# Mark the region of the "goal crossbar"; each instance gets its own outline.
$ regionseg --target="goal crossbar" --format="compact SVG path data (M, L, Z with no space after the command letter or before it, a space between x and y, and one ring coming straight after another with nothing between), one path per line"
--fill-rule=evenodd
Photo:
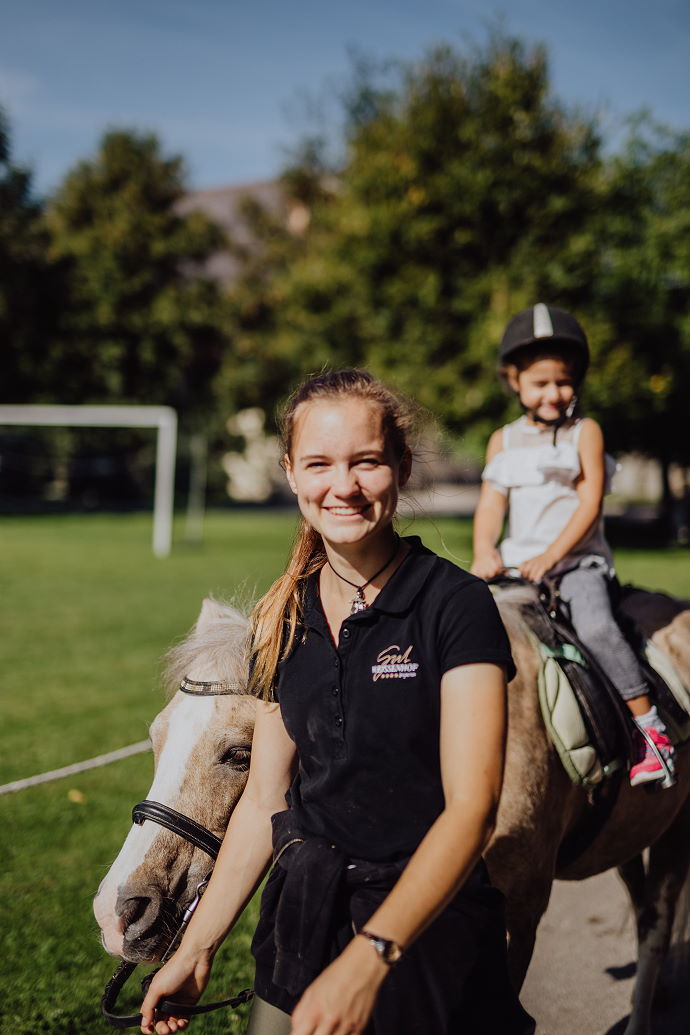
M159 557L168 556L171 550L175 463L177 442L177 415L174 409L164 406L96 405L0 405L0 425L157 428L156 467L154 496L153 553Z

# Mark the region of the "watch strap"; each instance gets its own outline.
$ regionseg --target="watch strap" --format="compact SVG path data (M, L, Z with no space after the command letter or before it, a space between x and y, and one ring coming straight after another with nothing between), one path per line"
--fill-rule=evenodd
M399 944L392 940L384 938L372 932L362 928L358 933L370 942L380 958L386 965L391 966L398 962L403 954L403 951Z

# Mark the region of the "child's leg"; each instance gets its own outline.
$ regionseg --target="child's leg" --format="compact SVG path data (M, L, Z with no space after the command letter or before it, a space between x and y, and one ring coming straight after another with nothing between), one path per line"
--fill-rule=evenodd
M591 653L611 682L626 702L639 702L630 709L635 714L641 708L641 713L649 710L648 686L632 649L626 640L612 613L608 591L607 579L601 571L591 568L578 568L561 576L559 591L562 602L567 605L571 622L580 640Z
M634 654L612 614L606 577L595 569L580 568L565 574L560 582L560 598L569 608L571 622L579 638L588 649L625 701L640 731L636 758L630 772L631 784L662 780L669 786L673 776L673 749L664 724L648 696L648 686Z

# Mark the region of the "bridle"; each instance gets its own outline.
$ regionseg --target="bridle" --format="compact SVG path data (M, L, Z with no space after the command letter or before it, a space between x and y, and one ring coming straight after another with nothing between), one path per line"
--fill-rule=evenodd
M164 804L146 799L134 806L132 813L132 822L140 826L147 820L157 823L203 851L215 862L221 845L221 840L203 825ZM105 988L101 1003L102 1016L111 1026L121 1029L141 1026L142 1014L120 1015L113 1013L117 999L123 987L136 968L137 964L123 960ZM201 1005L182 1004L164 998L158 1005L157 1012L183 1017L190 1017L225 1007L234 1008L249 1001L254 995L253 989L245 989L236 996L222 1001ZM184 677L178 689L192 697L223 696L246 693L246 688L240 683L225 681L198 681ZM185 911L182 920L161 961L161 967L171 957L178 945L192 917L207 886L213 868L197 886L195 895ZM142 993L145 994L151 981L160 967L141 980Z

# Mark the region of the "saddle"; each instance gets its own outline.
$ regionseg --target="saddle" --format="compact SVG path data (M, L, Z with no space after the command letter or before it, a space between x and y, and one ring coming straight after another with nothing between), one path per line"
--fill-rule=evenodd
M538 681L541 711L548 733L566 771L574 783L587 789L592 797L598 785L620 771L627 771L633 758L633 737L635 726L627 706L596 661L578 639L559 602L557 580L545 580L538 589L530 582L512 579L492 580L493 584L529 587L534 592L519 606L529 637L543 659ZM627 586L617 588L614 613L636 656L650 688L650 696L664 718L673 741L677 744L690 739L690 693L683 684L669 659L634 624L622 607L628 597L640 590Z

